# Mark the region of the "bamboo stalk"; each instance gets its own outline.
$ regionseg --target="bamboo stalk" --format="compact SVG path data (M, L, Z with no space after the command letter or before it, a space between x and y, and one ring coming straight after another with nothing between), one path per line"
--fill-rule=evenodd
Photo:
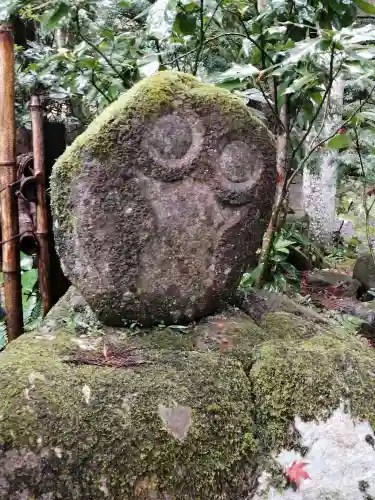
M31 97L31 105L30 105L32 121L33 143L34 165L34 175L37 180L37 195L36 218L36 230L39 246L38 272L39 276L39 287L42 298L43 310L43 316L45 316L51 308L52 303L50 285L50 266L49 245L48 222L48 214L46 194L44 150L43 129L43 109L39 97L35 95Z
M14 59L14 45L12 25L4 23L0 25L0 193L1 215L2 257L2 262L4 282L4 296L8 341L12 341L23 333L22 301L20 271L20 260L18 236L18 207L12 184L17 180L17 171L15 153L15 119L14 100L15 96Z

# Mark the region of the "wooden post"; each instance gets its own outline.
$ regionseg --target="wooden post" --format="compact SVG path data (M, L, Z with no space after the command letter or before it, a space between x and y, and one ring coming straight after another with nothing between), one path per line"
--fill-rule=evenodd
M44 124L43 109L39 98L36 94L31 97L31 105L30 105L32 121L33 143L34 165L34 175L37 181L36 229L39 246L39 256L38 263L39 285L43 307L43 316L45 316L51 308L52 303L51 299L50 284L50 268L48 228L48 213L46 195L46 187L45 170L43 129Z
M12 25L4 23L0 25L0 193L1 215L2 257L2 263L4 282L4 295L8 341L12 341L23 333L22 301L20 271L20 257L18 239L18 207L13 184L17 178L17 173L15 153L15 117L14 100L15 96L14 59L14 45Z

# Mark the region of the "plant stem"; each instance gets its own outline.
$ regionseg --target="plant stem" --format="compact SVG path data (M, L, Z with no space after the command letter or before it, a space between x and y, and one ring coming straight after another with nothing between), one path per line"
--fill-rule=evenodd
M204 41L203 46L207 45L207 44L223 37L237 37L249 39L259 50L263 50L262 49L259 45L253 38L246 35L246 34L235 32L227 32L212 37L210 38L206 38ZM196 46L195 48L173 59L169 64L171 65L175 63L179 60L186 57L191 54L195 52L196 52L197 48ZM273 63L272 58L267 54L267 55Z
M331 90L333 82L338 73L334 77L333 72L334 56L335 50L335 46L333 42L331 50L329 72L329 81L321 102L318 107L306 131L296 147L292 153L292 161L294 158L298 151L304 143L310 132L325 102L325 101Z
M202 52L205 40L204 19L204 0L200 0L200 35L196 49L196 54L194 66L192 73L195 76L197 73L200 60L201 52Z
M105 92L98 86L95 80L95 74L93 71L91 77L91 82L94 87L104 98L109 104L113 102L111 98L109 98Z
M290 170L291 162L289 153L290 139L290 132L289 128L290 116L290 103L289 96L285 95L285 100L280 112L280 119L283 125L284 131L278 136L277 147L277 171L281 177L285 179L281 191L277 184L272 215L263 240L261 252L259 260L259 265L261 268L261 272L256 285L260 287L263 281L269 277L270 269L270 258L271 252L275 238L279 229L279 218L283 204L288 192L286 188L286 180Z
M204 34L205 32L206 34L209 27L213 21L215 17L216 13L221 5L225 0L219 0L219 1L215 7L215 8L210 19L208 21L206 26L204 30Z
M375 201L373 201L369 209L367 202L367 190L366 175L362 156L360 148L360 142L356 126L354 129L356 141L356 150L359 158L363 180L363 199L362 201L365 212L365 225L366 237L369 249L373 261L375 264L375 254L371 237L369 229L369 223L370 213Z
M108 57L92 42L86 37L82 34L80 22L79 17L79 9L77 9L76 17L76 21L77 31L79 36L83 41L103 58L111 69L113 70L117 77L119 77L123 83L126 89L127 86L128 88L128 81L124 80L121 74L114 65Z

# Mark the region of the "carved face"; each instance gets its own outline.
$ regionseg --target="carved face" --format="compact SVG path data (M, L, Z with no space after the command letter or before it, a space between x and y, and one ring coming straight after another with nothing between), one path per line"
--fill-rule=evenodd
M73 245L68 245L74 261L64 251L60 253L69 275L103 321L109 324L120 324L125 319L136 320L143 324L163 321L167 323L193 320L213 312L237 286L242 274L253 261L269 216L275 188L275 149L264 128L250 117L244 105L231 95L224 94L232 108L226 112L222 103L201 103L194 94L194 88L146 120L136 118L124 130L119 121L117 134L112 136L112 147L105 157L88 150L83 151L83 167L73 187L70 202L76 223Z

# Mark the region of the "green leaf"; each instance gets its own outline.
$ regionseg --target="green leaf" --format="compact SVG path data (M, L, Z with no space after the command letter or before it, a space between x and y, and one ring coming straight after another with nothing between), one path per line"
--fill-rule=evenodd
M191 35L195 33L196 29L196 16L193 14L189 14L181 12L177 14L173 27L173 31L179 34L184 35Z
M340 220L345 221L349 221L353 223L354 225L357 223L357 219L354 215L347 213L341 213L336 217Z
M351 142L351 140L349 136L342 134L336 134L333 138L328 141L327 146L330 149L339 149L347 147Z
M23 292L27 293L32 291L33 288L37 281L38 277L38 273L36 269L32 269L32 270L24 272L21 277L22 287Z
M209 79L211 82L217 84L230 81L237 80L241 81L245 79L255 75L259 73L259 70L254 66L250 64L242 65L234 63L231 68L224 72L209 76Z
M56 28L61 19L62 19L68 15L70 10L68 5L62 1L55 10L51 11L43 17L43 21L42 19L43 26L47 31L51 31Z
M252 285L253 284L258 280L261 275L263 271L263 264L260 264L250 272L244 274L242 279L240 285L241 288L245 288Z
M311 86L315 83L316 79L315 75L311 74L309 74L295 80L294 81L284 92L286 94L291 94L299 91L304 88L303 87L307 86Z
M354 0L355 5L363 12L367 14L374 15L375 15L375 5L364 0Z
M288 247L292 245L293 245L294 242L291 240L285 239L281 237L279 237L274 246L274 247L276 250L280 250Z
M224 82L216 84L218 87L223 88L230 91L235 90L243 89L245 85L243 81L242 83L238 78L237 80L229 81Z
M0 322L0 351L5 348L5 347L7 343L7 334L5 322L2 319Z
M21 270L24 271L31 271L33 267L33 260L32 256L21 253L21 258L20 262Z

